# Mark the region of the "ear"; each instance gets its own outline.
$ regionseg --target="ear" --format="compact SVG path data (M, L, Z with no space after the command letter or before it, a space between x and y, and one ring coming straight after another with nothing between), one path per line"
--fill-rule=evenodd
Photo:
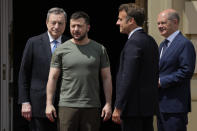
M127 21L131 24L132 24L136 23L133 17L131 18Z
M132 24L136 24L135 19L133 17L130 19Z
M174 24L178 25L179 24L177 19L172 20L174 21Z
M48 20L46 20L46 26L48 24Z

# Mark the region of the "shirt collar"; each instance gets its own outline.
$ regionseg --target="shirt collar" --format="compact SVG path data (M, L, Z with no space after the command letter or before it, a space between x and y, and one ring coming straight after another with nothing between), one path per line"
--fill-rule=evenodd
M142 27L138 27L136 28L129 33L128 39L132 36L135 31L142 29Z
M50 35L49 31L48 34L50 43L55 39ZM61 40L62 36L61 36L57 39L55 40L59 42L57 43L61 43Z
M170 44L178 34L180 31L178 30L173 33L168 37L165 39L169 40Z

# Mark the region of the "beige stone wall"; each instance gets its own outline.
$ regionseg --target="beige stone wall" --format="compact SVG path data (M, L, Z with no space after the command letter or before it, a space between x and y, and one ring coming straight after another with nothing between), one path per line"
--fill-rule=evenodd
M157 28L157 17L159 13L160 12L165 9L170 8L171 8L172 4L171 6L171 0L152 0L148 1L148 33L154 37L158 44L164 39L162 36L161 37Z
M197 52L197 25L196 27L197 21L197 0L151 0L149 1L148 2L148 33L154 37L158 44L159 46L159 44L164 38L160 36L159 32L157 28L157 17L159 13L160 12L165 9L170 8L177 10L180 16L180 25L179 29L186 37L192 41ZM193 112L189 113L189 118L188 131L196 131L197 129L197 123L196 125L197 117L197 67L196 67L194 76L193 77L191 83L192 104L192 111ZM156 120L154 124L154 125L156 129Z

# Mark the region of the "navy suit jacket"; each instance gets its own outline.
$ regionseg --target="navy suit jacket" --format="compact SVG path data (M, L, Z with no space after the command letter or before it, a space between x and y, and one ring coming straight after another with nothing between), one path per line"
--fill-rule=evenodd
M159 90L159 100L160 110L161 112L170 113L177 113L190 112L191 110L191 100L190 85L190 81L194 71L195 67L195 63L196 57L195 50L192 43L187 39L180 33L174 38L174 39L171 44L167 49L160 59L159 68L160 72L159 75L160 79L161 87ZM163 46L163 43L161 43L159 49L160 53Z
M42 34L31 38L27 41L26 46L24 51L20 69L19 74L19 78L18 82L19 88L19 96L18 100L19 104L23 103L24 102L30 102L30 103L32 107L32 116L35 117L45 117L46 101L46 84L47 84L50 67L51 56L52 56L49 38L47 32L46 32ZM62 36L62 43L68 39L64 36Z
M158 89L159 67L159 54L158 47L155 41L152 37L148 35L141 29L136 31L127 41L121 53L119 70L117 75L116 84L116 98L115 107L122 110L121 117L142 116L151 116L158 112Z

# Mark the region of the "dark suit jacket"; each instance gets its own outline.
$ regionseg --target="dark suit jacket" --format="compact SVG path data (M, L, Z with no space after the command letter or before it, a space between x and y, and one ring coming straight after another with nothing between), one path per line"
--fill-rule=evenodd
M120 61L119 71L117 75L116 86L116 101L115 105L117 108L122 110L121 117L142 116L151 116L158 111L158 99L157 95L158 91L159 61L159 56L158 47L155 41L152 37L148 35L142 30L138 30L128 39L122 51Z
M195 67L196 54L192 43L187 39L186 39L180 32L175 38L162 56L160 60L160 68L159 66L160 72L159 76L160 78L161 87L159 90L159 100L160 110L161 112L172 113L187 112L191 111L191 101L190 84L190 80L193 74ZM163 46L163 44L162 42L159 48L160 53Z
M19 82L18 80L19 86L19 96L18 101L20 104L24 102L30 102L30 103L32 107L32 116L35 117L45 117L46 99L46 85L48 80L48 76L50 67L51 56L52 56L50 44L49 39L47 32L40 35L31 38L27 41L26 46L24 51L21 65L19 75ZM64 42L67 38L64 36L62 36L62 42Z

